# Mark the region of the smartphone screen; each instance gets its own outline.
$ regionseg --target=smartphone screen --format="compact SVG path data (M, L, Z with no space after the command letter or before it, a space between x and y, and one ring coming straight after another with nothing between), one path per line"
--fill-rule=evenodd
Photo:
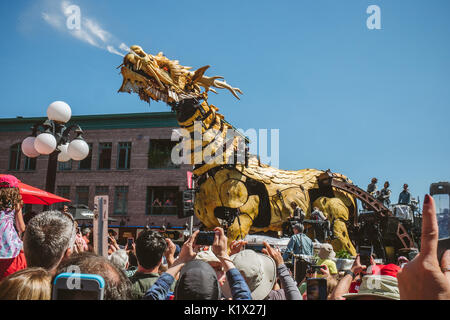
M215 233L216 232L200 231L197 236L196 239L196 244L199 245L212 245L214 241Z
M56 294L56 299L54 300L101 300L99 296L99 291L89 290L84 290L66 289L58 288Z
M134 239L132 238L128 238L127 241L127 249L131 250L132 248L133 242L134 244Z
M370 258L372 254L372 247L365 246L361 246L359 251L360 257L360 261L361 265L366 265L364 266L368 267L371 265L370 260Z
M327 282L326 278L311 278L307 279L307 300L327 300Z

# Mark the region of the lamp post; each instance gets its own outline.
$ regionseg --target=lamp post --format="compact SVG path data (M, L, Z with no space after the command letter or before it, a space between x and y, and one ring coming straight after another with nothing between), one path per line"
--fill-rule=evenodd
M47 113L48 119L42 122L37 123L33 125L31 135L24 139L22 143L22 151L28 158L34 158L40 155L49 155L45 190L51 193L55 193L55 184L56 178L57 162L66 162L72 159L79 161L85 159L89 153L89 147L82 137L83 132L78 124L73 125L66 127L65 124L71 119L71 109L69 105L62 101L55 101L48 106ZM75 137L69 144L70 133L74 129Z

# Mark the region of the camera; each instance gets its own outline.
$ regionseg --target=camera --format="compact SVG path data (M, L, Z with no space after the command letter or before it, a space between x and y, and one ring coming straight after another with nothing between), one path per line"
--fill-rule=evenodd
M208 246L212 245L214 241L215 233L214 231L200 231L197 236L196 239L195 244L198 245L208 245Z
M320 269L325 267L318 265L316 265L308 264L307 269L307 273L309 274L313 274L317 272L317 273L321 273Z

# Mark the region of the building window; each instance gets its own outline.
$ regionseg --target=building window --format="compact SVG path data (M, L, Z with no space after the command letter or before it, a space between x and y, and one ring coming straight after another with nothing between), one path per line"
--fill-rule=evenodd
M176 141L172 141L167 139L163 140L161 139L155 140L157 139L151 139L150 143L148 155L148 169L154 169L175 168L179 167L174 164L171 160L171 153L173 148L177 143Z
M119 186L115 187L114 210L114 214L119 215L125 215L127 214L127 210L128 190L128 186Z
M33 158L25 157L24 170L27 171L32 171L36 170L36 168L37 158Z
M76 195L75 200L76 204L80 205L81 204L88 206L89 202L89 186L77 186L76 189Z
M111 169L111 157L112 147L112 143L100 143L99 146L99 159L98 168L101 169Z
M68 160L70 161L62 162L58 162L58 170L63 171L68 171L72 170L72 160Z
M92 151L93 145L92 143L88 143L89 149L89 153L87 157L79 162L78 170L91 170L92 155Z
M109 193L109 187L107 186L96 186L95 189L95 195L108 195Z
M15 144L10 147L9 166L9 170L20 170L21 154L21 145L22 144L18 143L16 144Z
M181 196L178 187L147 187L147 207L146 214L151 215L177 215L178 209L178 205L180 204Z
M64 198L69 199L70 199L70 186L58 186L57 189L56 194Z
M131 151L131 147L132 143L130 142L119 142L118 145L118 154L117 165L117 169L130 169Z

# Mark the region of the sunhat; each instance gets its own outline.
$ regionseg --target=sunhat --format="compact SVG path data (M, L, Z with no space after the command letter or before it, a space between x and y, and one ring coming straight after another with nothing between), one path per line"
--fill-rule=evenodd
M209 249L210 250L202 251L198 252L195 258L195 259L204 261L209 263L210 262L221 262L211 250Z
M336 254L335 253L331 244L326 243L321 245L320 249L318 254L319 258L324 259L334 259Z
M356 299L364 297L374 297L387 299L394 300L400 300L400 297L397 278L391 276L385 275L367 275L362 278L358 293L354 293L344 294L343 297L347 299Z
M275 261L270 257L264 254L258 253L252 250L246 249L230 257L236 267L241 273L245 279L248 286L251 292L252 300L261 300L265 299L273 288L276 281L277 274Z
M4 174L5 175L0 175L0 188L15 188L19 187L19 181L16 177L12 175L8 175Z

